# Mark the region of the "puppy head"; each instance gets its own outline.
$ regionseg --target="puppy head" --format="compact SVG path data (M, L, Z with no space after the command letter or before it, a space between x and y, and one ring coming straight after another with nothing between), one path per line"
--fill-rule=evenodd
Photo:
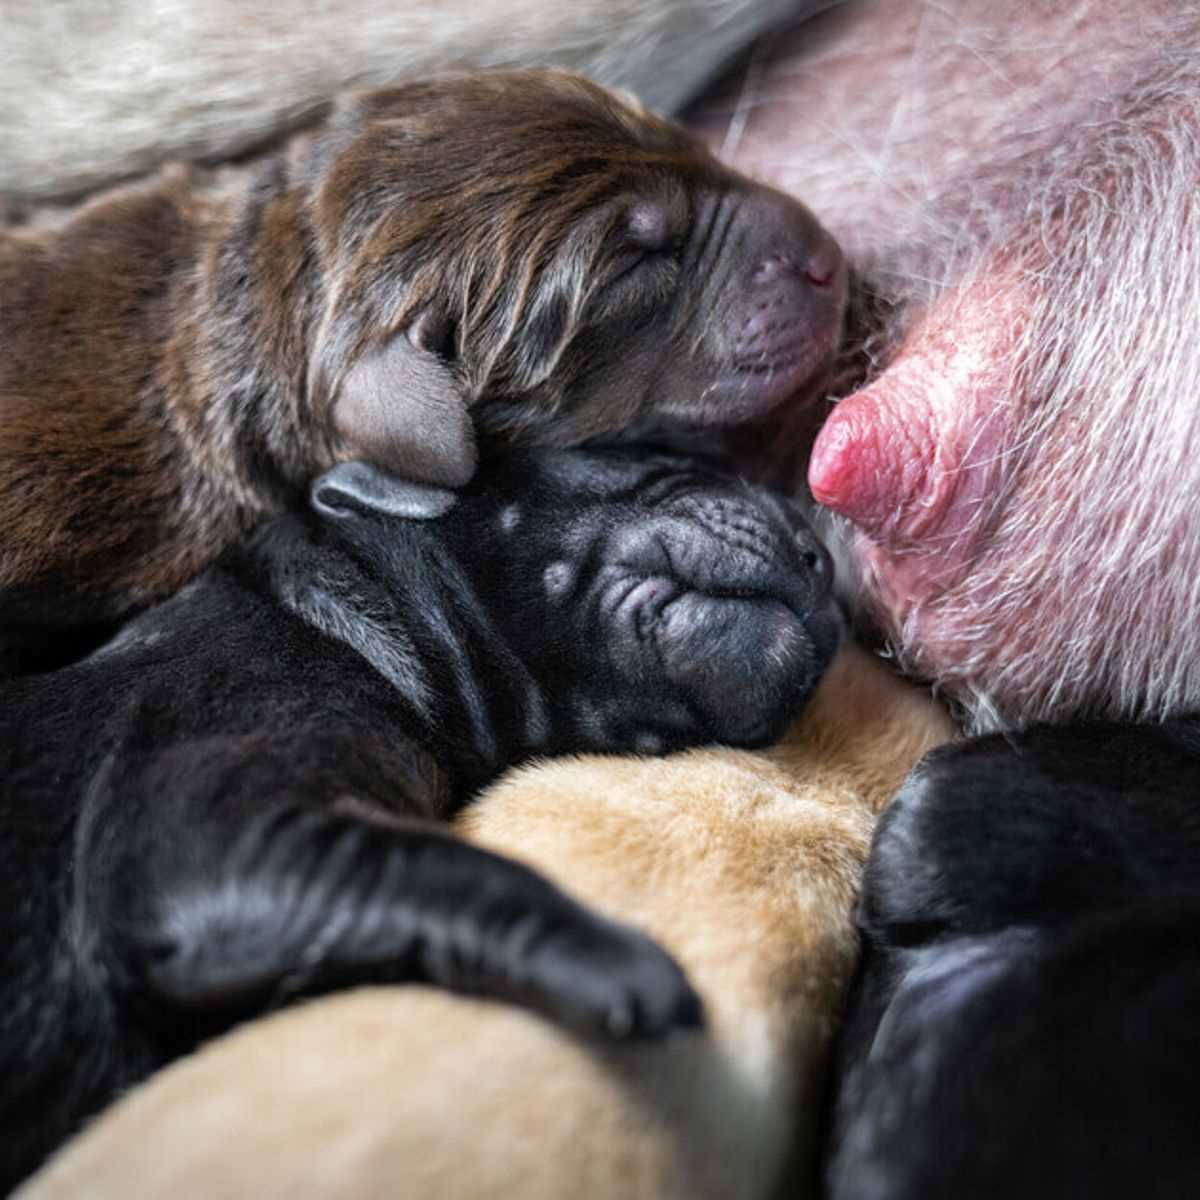
M346 100L311 150L306 168L325 293L311 371L313 408L343 439L346 455L365 457L407 477L457 487L475 469L475 425L518 443L570 444L612 432L744 422L814 388L839 338L846 275L837 246L800 204L725 169L683 129L577 76L551 71L455 74Z
M485 613L491 641L515 653L541 687L549 703L557 743L596 750L665 750L707 741L756 746L774 739L816 687L840 640L841 622L831 598L830 559L793 503L688 459L632 447L570 450L545 448L518 452L489 462L457 496L440 489L414 489L361 464L342 464L318 481L313 495L327 512L368 511L390 523L347 532L374 561L373 573L403 580L418 568L424 580L448 578L447 566L414 566L421 554L412 537L430 537L453 560L456 592L449 605L465 621Z

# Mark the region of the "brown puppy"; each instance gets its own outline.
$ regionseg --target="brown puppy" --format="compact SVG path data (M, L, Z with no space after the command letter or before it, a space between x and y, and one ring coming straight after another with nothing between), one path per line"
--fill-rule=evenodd
M363 457L413 479L454 486L470 478L476 461L475 426L507 440L567 443L622 429L737 423L757 416L809 387L830 356L841 322L845 274L837 247L802 205L728 170L679 127L577 76L533 71L460 74L344 99L318 128L249 166L212 172L177 167L89 202L63 223L0 234L0 622L42 624L108 619L177 587L241 531L298 497L314 474L340 460Z
M790 1165L798 1187L809 1181L822 1072L839 1003L857 952L851 914L874 817L920 754L953 735L943 709L854 648L843 649L791 737L769 752L701 750L656 760L584 758L520 770L492 790L462 819L464 831L479 842L529 862L597 908L642 926L674 953L705 1000L707 1029L660 1044L617 1048L582 1041L522 1011L417 988L363 990L322 1000L248 1026L173 1066L114 1106L18 1193L22 1200L113 1200L262 1198L365 1200L375 1197L560 1200L754 1200L771 1194Z

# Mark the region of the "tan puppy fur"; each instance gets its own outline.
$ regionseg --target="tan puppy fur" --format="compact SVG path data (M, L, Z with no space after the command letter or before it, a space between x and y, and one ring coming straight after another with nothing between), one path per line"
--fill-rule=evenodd
M112 1108L17 1194L22 1200L170 1198L174 1200L444 1198L753 1200L771 1194L787 1168L806 1180L815 1140L816 1097L838 1008L857 950L850 915L875 816L920 754L953 735L942 708L855 648L840 653L803 719L777 748L755 753L710 748L657 760L584 758L521 769L490 791L461 821L467 836L531 863L593 905L647 929L679 958L705 1001L707 1022L704 1032L622 1049L580 1041L526 1013L416 988L362 990L325 999L252 1024L169 1068Z

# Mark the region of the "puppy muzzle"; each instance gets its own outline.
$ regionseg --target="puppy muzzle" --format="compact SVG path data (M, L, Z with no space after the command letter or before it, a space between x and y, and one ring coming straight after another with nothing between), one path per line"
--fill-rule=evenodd
M704 496L682 498L666 514L625 530L621 559L627 568L625 595L616 609L621 643L635 666L652 652L670 683L720 739L749 745L769 741L815 689L840 641L843 625L832 595L833 570L828 553L794 506L784 503Z

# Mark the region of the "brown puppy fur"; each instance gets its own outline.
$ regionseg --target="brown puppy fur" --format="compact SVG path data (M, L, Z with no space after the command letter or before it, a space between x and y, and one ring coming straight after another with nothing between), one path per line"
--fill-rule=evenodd
M802 205L727 170L681 128L574 75L530 71L465 73L349 97L316 129L252 165L211 172L179 167L103 195L64 220L0 233L0 622L63 623L108 618L175 589L241 531L296 498L315 473L338 461L362 456L412 479L455 487L470 477L476 461L475 426L507 440L568 443L630 427L725 424L752 419L809 387L826 364L840 327L845 275L836 246Z
M18 1193L21 1200L274 1197L359 1200L377 1196L602 1200L748 1200L772 1194L788 1164L805 1181L815 1139L816 1098L838 1007L857 949L850 915L875 816L921 753L953 735L942 708L851 647L840 654L802 720L780 746L759 754L711 748L657 760L587 758L526 768L503 781L462 818L468 836L533 864L587 902L648 930L676 955L705 1000L707 1028L662 1044L617 1048L582 1042L524 1012L417 988L363 990L327 999L255 1023L172 1067L113 1107Z

